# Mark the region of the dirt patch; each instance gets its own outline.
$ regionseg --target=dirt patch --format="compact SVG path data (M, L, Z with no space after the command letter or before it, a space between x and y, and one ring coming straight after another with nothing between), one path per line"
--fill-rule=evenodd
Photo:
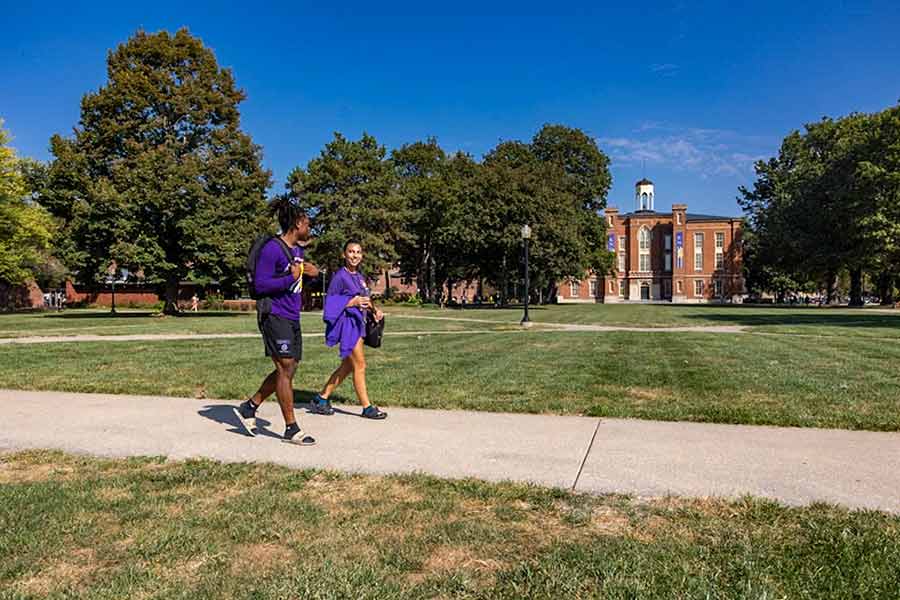
M2 461L0 465L0 484L7 483L33 483L51 480L68 480L72 478L74 471L72 467L50 463L21 463Z
M490 585L493 581L496 573L506 568L507 564L499 560L479 558L479 554L464 546L441 545L435 548L423 563L421 570L408 574L405 578L409 584L416 585L421 583L431 576L454 572L463 570L476 580L478 587L484 587Z
M272 543L264 543L260 544L246 544L237 546L232 553L234 560L231 566L231 570L234 575L246 572L248 565L252 565L251 570L255 573L265 574L281 568L287 563L295 561L298 557L289 547Z
M630 399L641 401L655 401L669 397L664 390L656 388L634 387L633 386L626 388L625 392Z
M68 555L66 559L50 563L45 566L36 574L18 582L16 587L26 594L32 594L38 596L45 596L55 590L70 590L77 589L86 584L101 566L97 561L93 549L83 548L74 551Z

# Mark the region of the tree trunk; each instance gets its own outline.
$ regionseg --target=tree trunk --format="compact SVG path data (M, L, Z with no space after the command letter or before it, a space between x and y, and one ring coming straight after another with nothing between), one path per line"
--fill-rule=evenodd
M878 282L878 289L880 300L880 304L884 306L894 305L894 287L895 279L894 274L886 269L880 274Z
M165 288L165 304L162 312L167 315L176 315L180 312L177 304L179 285L179 277L175 276L174 277L170 276L166 281Z
M854 268L850 270L850 301L849 306L854 307L860 307L864 306L862 295L862 278L863 274L861 268Z
M835 274L830 271L826 275L826 304L830 305L834 303L835 297Z
M383 296L385 299L389 299L392 297L391 286L390 270L386 268L384 272L385 282L385 290Z
M501 288L500 293L500 304L505 307L507 305L508 283L507 258L504 254L502 262Z

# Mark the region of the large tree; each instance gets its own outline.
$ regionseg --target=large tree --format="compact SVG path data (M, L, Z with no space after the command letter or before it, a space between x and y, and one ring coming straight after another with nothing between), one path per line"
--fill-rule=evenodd
M41 202L65 223L63 257L84 282L95 282L104 277L111 263L127 268L163 285L167 313L177 312L177 286L182 279L219 278L226 288L237 288L246 253L256 233L265 227L265 193L271 175L261 167L261 151L240 128L239 104L246 98L229 69L220 68L212 51L184 28L173 35L165 31L153 34L141 31L107 55L107 84L82 98L80 124L71 140L56 135L50 142L54 158Z
M318 263L333 271L342 264L341 253L344 244L352 238L361 242L365 252L364 267L368 275L374 276L391 267L399 259L401 246L409 241L407 230L408 212L397 185L397 181L392 165L386 158L386 151L372 135L365 134L357 141L350 140L336 132L332 141L327 144L318 157L310 161L305 169L297 167L290 173L287 184L289 196L307 210L311 217L314 240L311 250Z
M879 269L890 274L890 251L896 239L895 187L890 185L897 166L890 166L890 120L884 115L854 114L838 119L827 118L807 125L802 133L795 131L785 138L777 157L756 164L757 179L752 189L741 188L741 203L748 217L752 235L748 237L752 244L750 265L759 271L751 278L759 282L822 279L830 302L837 276L845 270L850 277L850 305L861 306L864 270Z
M555 282L568 277L582 277L589 270L604 274L611 266L611 258L604 246L606 226L600 212L606 204L606 197L611 181L607 158L589 137L579 130L557 125L545 125L529 143L503 142L486 156L481 174L477 225L482 231L479 253L481 270L491 282L499 286L504 300L510 284L521 272L521 225L529 224L533 231L530 277L535 287L545 289L547 298L555 297Z
M6 286L20 285L35 277L43 264L48 260L48 252L53 234L54 226L48 213L31 201L28 183L25 173L27 166L10 145L10 138L0 119L0 282Z

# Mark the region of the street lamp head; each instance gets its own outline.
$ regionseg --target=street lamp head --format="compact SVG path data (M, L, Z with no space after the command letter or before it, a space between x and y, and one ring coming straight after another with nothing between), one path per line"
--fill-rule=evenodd
M526 224L522 226L521 232L521 236L523 240L530 239L531 235L531 227L527 224Z

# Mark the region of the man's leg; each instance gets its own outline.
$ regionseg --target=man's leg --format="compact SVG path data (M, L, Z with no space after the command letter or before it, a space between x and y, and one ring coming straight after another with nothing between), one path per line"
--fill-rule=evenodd
M293 404L294 401L292 380L297 367L297 360L292 358L278 357L272 357L276 367L273 373L275 376L275 391L284 419L286 427L296 423L296 419Z

